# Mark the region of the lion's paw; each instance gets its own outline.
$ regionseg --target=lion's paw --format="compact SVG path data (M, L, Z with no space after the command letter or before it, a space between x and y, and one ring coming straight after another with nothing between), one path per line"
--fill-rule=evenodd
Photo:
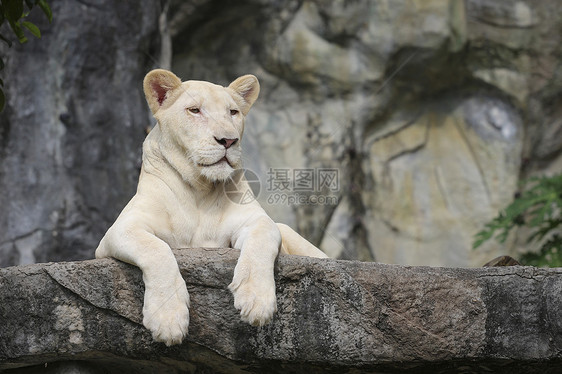
M162 289L153 289L147 286L145 293L145 301L143 309L143 323L146 328L150 330L155 341L162 342L169 346L176 344L180 344L188 332L189 318L189 294L182 278L180 283L178 280L175 287L172 287L162 292Z
M237 310L240 310L241 319L246 322L254 326L262 326L268 323L272 320L274 314L277 310L274 280L272 276L267 279L267 275L259 279L249 276L240 271L236 271L232 283L228 286L234 297L234 305Z

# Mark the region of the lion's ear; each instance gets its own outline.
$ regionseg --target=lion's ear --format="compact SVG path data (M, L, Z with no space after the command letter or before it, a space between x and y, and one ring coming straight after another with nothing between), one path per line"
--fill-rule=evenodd
M242 113L246 115L256 100L259 94L260 88L259 81L255 76L251 75L245 75L238 78L234 81L227 87L231 89L243 99L243 102L241 106Z
M175 75L169 71L161 69L156 69L148 73L145 78L143 84L144 92L149 106L153 114L154 114L163 106L167 99L170 99L170 93L182 85L182 81Z

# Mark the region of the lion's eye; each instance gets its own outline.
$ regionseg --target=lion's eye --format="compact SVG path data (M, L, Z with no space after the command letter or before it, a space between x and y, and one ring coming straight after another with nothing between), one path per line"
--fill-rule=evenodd
M188 108L188 111L194 114L196 114L200 113L200 109L198 108Z
M238 114L239 112L238 110L232 109L231 108L230 113L232 116L233 116Z

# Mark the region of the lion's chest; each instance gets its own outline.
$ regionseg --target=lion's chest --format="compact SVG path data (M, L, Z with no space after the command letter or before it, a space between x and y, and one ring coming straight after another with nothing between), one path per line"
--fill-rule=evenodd
M223 212L219 211L204 211L192 212L181 209L176 209L170 217L170 230L165 240L173 248L186 248L207 247L214 248L231 246L231 234L228 229L223 226Z

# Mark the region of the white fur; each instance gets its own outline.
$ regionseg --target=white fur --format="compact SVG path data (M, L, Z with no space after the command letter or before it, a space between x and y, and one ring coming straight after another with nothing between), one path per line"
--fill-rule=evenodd
M190 81L182 83L173 73L163 70L154 70L145 77L144 88L148 103L158 123L143 143L143 162L137 192L102 239L96 251L97 258L110 256L137 266L142 270L145 287L143 323L152 333L154 339L168 345L179 344L187 334L189 321L189 296L171 248L210 247L232 247L242 250L229 288L234 296L234 305L240 312L242 320L259 327L269 322L276 310L276 299L273 272L274 262L278 252L321 257L327 256L284 224L275 224L256 201L249 204L239 205L229 200L224 193L224 184L232 182L228 179L234 170L241 167L241 152L240 143L244 126L244 117L258 96L259 84L255 77L249 75L238 78L227 88L206 82ZM227 149L217 139L239 139ZM243 186L248 187L246 181L242 181Z

